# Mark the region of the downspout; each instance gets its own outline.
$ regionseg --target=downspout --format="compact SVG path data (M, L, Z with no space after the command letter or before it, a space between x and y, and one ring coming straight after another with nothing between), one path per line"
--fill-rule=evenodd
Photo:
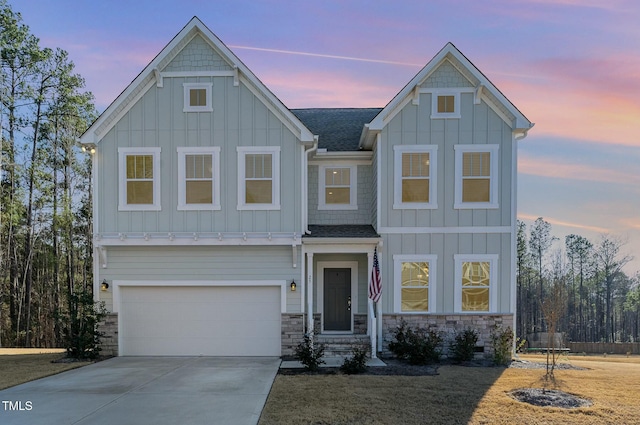
M517 150L517 143L514 143L512 149L512 184L511 203L512 213L511 236L511 253L512 257L510 266L511 278L514 283L513 290L511 294L511 310L513 313L513 321L512 328L513 332L512 351L512 355L516 358L518 358L516 350L517 346L516 335L517 323L517 292L518 290L516 282L517 238L517 185L518 181L517 176L517 163L518 159ZM514 141L517 142L524 139L528 135L528 131L536 124L531 123L529 128L518 133L514 134Z
M314 134L314 141L312 146L308 149L303 152L302 165L303 163L302 177L302 206L301 210L302 212L302 224L305 234L310 234L308 227L308 155L318 150L318 136Z

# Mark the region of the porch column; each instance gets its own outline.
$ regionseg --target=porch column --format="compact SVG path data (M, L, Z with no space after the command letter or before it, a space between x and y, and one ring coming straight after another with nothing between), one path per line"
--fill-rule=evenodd
M382 308L381 304L382 302L382 294L380 298L376 305L376 310L377 332L377 351L382 352L383 341L382 331L383 333ZM382 282L382 287L383 289L385 284L391 285L391 282L385 282L382 278L384 274L384 270L381 266L380 269L381 276ZM378 259L379 264L382 264L382 250L378 249L377 253ZM381 248L380 245L378 248Z
M314 323L313 296L313 253L307 253L307 289L306 293L307 299L307 330L310 335L313 335L314 327Z

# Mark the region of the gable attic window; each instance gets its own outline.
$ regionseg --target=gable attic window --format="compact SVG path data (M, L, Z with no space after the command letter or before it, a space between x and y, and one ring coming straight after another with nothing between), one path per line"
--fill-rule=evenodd
M184 91L184 112L212 112L212 98L211 94L212 88L212 83L183 83Z
M432 92L432 110L431 117L432 119L443 118L460 118L460 92Z
M160 210L160 174L159 170L160 166L160 148L118 148L119 162L119 210L125 211L144 210Z
M220 210L220 169L219 165L220 147L178 147L178 210Z
M498 208L498 155L499 145L455 145L455 201L454 208L461 209L479 208L492 209Z
M395 145L394 150L394 209L437 209L437 187L436 183L437 167L437 145Z
M280 210L280 146L274 147L238 147L238 210Z
M357 209L357 166L319 166L319 189L318 210L353 210Z

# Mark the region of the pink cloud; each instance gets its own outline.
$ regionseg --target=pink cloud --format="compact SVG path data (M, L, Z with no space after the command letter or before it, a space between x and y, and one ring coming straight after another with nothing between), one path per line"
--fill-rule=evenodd
M640 174L634 174L617 169L597 167L589 164L569 163L565 161L559 161L549 158L520 157L518 160L518 169L519 173L537 176L553 178L578 180L582 181L603 182L621 185L629 185L635 187L640 187Z
M571 222L563 220L545 216L544 220L553 225L561 226L580 229L600 233L605 233L609 232L609 229L597 226L588 225L576 222ZM525 213L518 213L518 219L522 220L531 221L535 221L539 216L529 214Z

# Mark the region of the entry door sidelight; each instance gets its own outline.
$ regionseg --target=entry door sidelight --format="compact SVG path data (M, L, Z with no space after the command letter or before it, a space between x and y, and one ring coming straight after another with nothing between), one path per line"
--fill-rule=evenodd
M351 269L324 269L324 305L323 310L325 331L351 331Z

